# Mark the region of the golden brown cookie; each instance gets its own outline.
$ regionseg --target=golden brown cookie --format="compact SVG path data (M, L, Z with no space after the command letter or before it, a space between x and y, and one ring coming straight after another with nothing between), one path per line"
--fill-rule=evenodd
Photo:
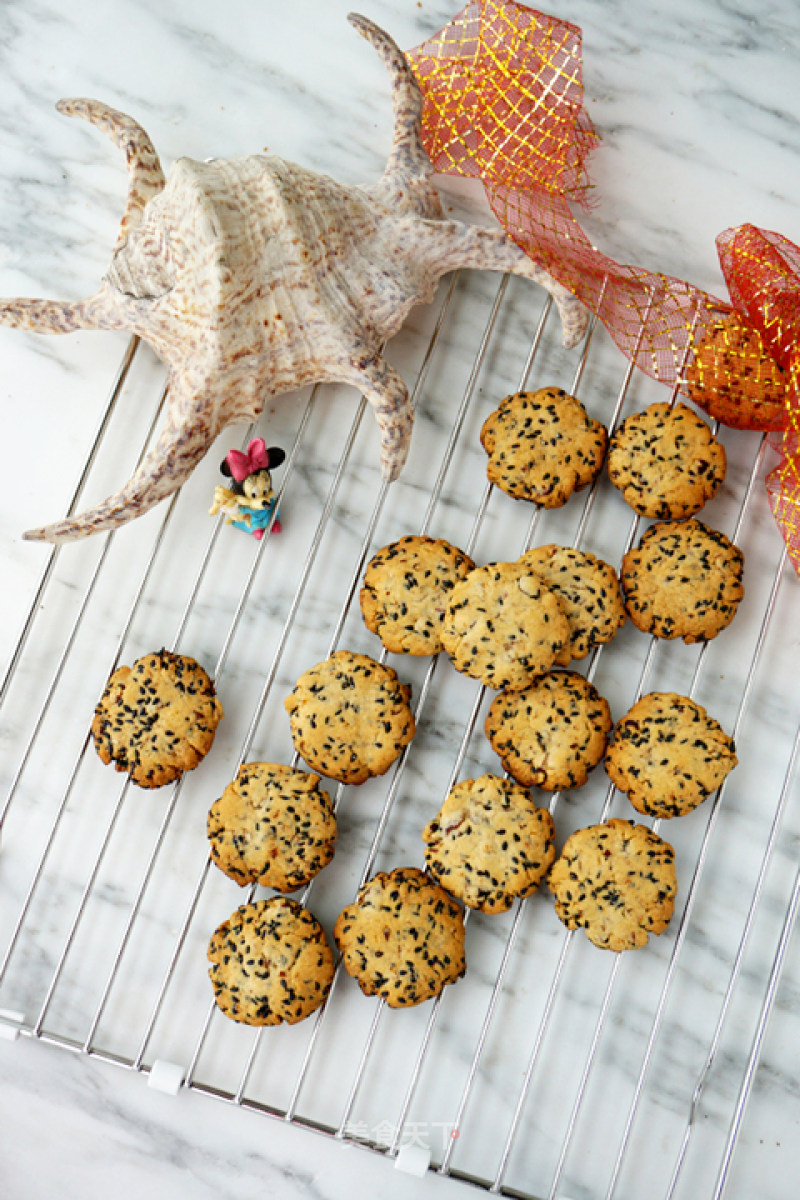
M701 336L686 370L687 393L690 399L714 417L727 425L742 429L779 430L786 428L789 411L789 383L787 375L767 351L760 333L746 322L734 311L714 322Z
M504 769L525 787L537 786L550 792L576 788L586 783L590 771L603 757L612 723L609 706L593 685L575 671L552 671L540 676L527 688L514 692L503 692L494 699L485 722L485 733L494 751L499 755Z
M346 784L358 784L373 776L384 774L414 737L415 723L409 704L411 689L400 681L395 671L363 654L342 650L303 673L284 705L290 717L292 739L296 750L315 771Z
M641 698L617 724L605 760L606 771L617 788L626 794L638 812L660 818L671 818L688 813L719 788L727 775L737 763L734 742L700 704L681 694L654 692Z
M696 519L656 524L646 530L637 547L623 556L621 582L626 609L633 623L641 630L665 639L683 638L685 643L712 639L732 621L744 592L742 581L744 559L741 551L721 532L708 527Z
M611 565L588 552L554 543L534 548L522 555L521 560L540 576L557 597L569 624L569 638L556 656L556 665L567 666L573 661L585 657L594 646L609 642L625 622L626 615L617 573Z
M442 644L458 670L496 689L517 689L527 686L535 676L550 668L570 636L569 624L556 595L525 562L493 563L477 568L453 588L442 626Z
M98 756L106 763L114 763L116 770L128 773L133 782L144 788L156 788L172 782L197 766L211 748L216 728L224 713L209 675L194 659L162 649L137 659L131 667L121 666L113 672L95 709L91 733Z
M437 815L423 830L427 870L438 883L467 906L488 913L506 912L517 898L529 896L538 888L555 858L553 819L547 810L536 805L527 789L497 775L485 774L478 778L462 781L453 787Z
M319 776L281 764L253 762L240 765L235 781L228 785L209 811L207 829L213 861L226 874L240 884L255 883L289 893L307 883L333 858L337 829L330 797L319 786Z
M569 837L550 874L549 885L555 897L556 913L569 930L583 928L593 945L615 951L629 950L646 944L650 935L663 932L672 917L677 886L673 847L644 825L612 818L607 822L579 830Z
M417 655L437 654L442 649L440 633L443 614L453 586L475 567L473 560L446 540L422 536L409 535L383 548L372 558L365 571L360 597L361 610L367 628L378 635L389 652Z
M334 972L334 956L321 925L311 913L289 897L277 896L270 899L240 906L212 935L209 945L210 976L217 1005L230 1019L249 1025L293 1024L305 1018L322 1005L330 989Z
M547 509L563 506L572 494L593 482L601 468L607 445L607 431L603 425L589 418L581 402L560 388L548 387L535 392L517 393L506 397L484 423L479 438L488 455L487 475L491 482L514 498L529 500Z
M607 462L609 478L630 506L642 516L660 519L678 519L694 515L716 494L725 477L727 461L724 448L706 423L685 404L660 402L626 418L611 437Z
M361 886L356 901L341 912L334 927L334 938L342 954L343 965L366 995L379 995L392 1007L409 1007L425 1001L440 993L445 985L456 982L465 973L463 914L458 904L422 871L409 867L378 874Z

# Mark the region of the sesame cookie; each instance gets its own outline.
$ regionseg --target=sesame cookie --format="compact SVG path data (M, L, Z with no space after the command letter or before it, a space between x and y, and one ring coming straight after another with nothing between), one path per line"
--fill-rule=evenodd
M549 886L555 897L555 912L568 929L583 928L593 945L619 952L636 948L647 943L649 935L662 933L671 920L677 888L673 847L647 827L630 821L612 819L607 822L579 830L569 837L550 874Z
M145 788L155 788L171 783L199 764L211 747L216 728L224 713L209 675L194 659L162 649L136 660L131 667L122 665L113 672L95 709L91 733L98 756L106 763L114 763L116 770L128 773L133 783Z
M625 622L626 615L617 573L611 565L590 553L555 544L548 544L531 550L522 555L521 561L540 576L557 597L569 624L569 638L556 656L556 665L567 666L573 661L585 657L594 646L609 642Z
M415 723L409 704L411 689L400 681L395 671L363 654L342 650L303 673L284 704L289 717L294 747L314 771L347 784L359 784L372 776L384 774L414 737Z
M572 494L593 482L601 468L607 445L607 431L602 424L589 418L581 402L560 388L548 387L532 393L519 393L506 397L484 423L480 435L481 442L489 457L486 474L491 482L514 498L529 500L547 509L563 506Z
M633 623L641 630L665 639L683 638L686 643L712 639L732 621L744 592L742 581L744 555L722 532L708 527L694 518L683 522L667 522L654 525L646 530L637 547L626 554L622 560L621 581L626 609Z
M365 571L360 597L361 610L367 628L378 635L389 652L419 655L437 654L442 648L440 630L445 606L454 585L475 567L473 560L446 540L422 536L409 535L383 548L372 558Z
M514 692L503 692L494 699L485 722L485 733L494 751L499 755L504 769L518 782L526 787L537 786L550 792L576 788L585 784L592 769L603 758L612 721L609 705L592 684L579 674L570 670L542 674L527 688Z
M452 589L442 626L442 642L456 669L496 689L517 689L527 686L535 676L549 669L570 637L569 624L556 595L525 562L491 563L475 569Z
M760 333L734 311L722 317L708 328L700 339L685 372L688 398L717 419L732 427L765 430L778 430L786 428L789 410L789 378L767 350Z
M468 906L489 913L507 912L516 898L530 895L537 889L554 860L554 822L549 812L535 804L526 788L497 775L485 774L479 778L462 781L453 787L437 815L423 830L427 870L438 883Z
M307 884L333 858L337 827L330 798L319 786L319 776L281 764L253 762L241 765L235 780L226 787L221 797L212 805L208 815L207 830L212 858L223 872L240 884L257 883L286 893Z
M463 914L458 904L423 872L415 868L397 868L389 873L379 873L362 886L354 903L345 907L336 921L334 935L346 971L355 978L364 994L381 996L390 1007L407 1007L421 1003L438 994L445 985L456 982L465 973Z
M321 1006L328 994L334 976L334 955L321 925L309 911L288 897L277 896L270 899L240 906L212 935L209 945L210 976L217 1005L225 1015L238 1022L255 1026L297 1023Z
M716 494L725 477L727 462L724 448L706 423L684 404L660 402L626 418L611 437L607 465L610 480L621 492L628 505L642 516L660 519L678 519L694 515Z
M641 813L660 818L671 818L688 813L719 788L727 775L737 763L734 742L699 704L680 694L655 692L645 696L635 704L616 726L605 760L606 771L614 784L627 795L635 809Z

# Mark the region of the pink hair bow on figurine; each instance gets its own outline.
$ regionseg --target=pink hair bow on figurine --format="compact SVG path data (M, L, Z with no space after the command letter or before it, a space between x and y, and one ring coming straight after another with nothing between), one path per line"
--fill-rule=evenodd
M232 448L228 453L225 460L230 468L231 476L238 482L242 482L259 469L269 469L270 465L278 465L270 462L270 453L267 449L263 438L256 438L250 442L245 453Z
M268 529L277 534L282 529L276 508L276 500L270 470L280 465L285 460L285 452L279 447L266 448L263 438L255 438L249 444L246 451L230 450L220 465L222 475L232 480L230 488L219 486L215 489L214 503L209 511L213 515L223 512L229 522L260 540Z

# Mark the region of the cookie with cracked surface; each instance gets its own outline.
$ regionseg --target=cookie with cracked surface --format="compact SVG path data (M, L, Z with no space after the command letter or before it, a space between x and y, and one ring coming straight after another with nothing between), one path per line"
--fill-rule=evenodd
M313 770L346 784L361 784L370 777L385 773L413 738L415 731L414 717L409 705L411 689L400 681L396 671L363 654L342 650L312 667L301 676L283 704L290 717L291 734L295 748Z
M710 325L698 342L685 372L688 398L715 418L734 428L780 430L787 427L789 407L789 377L767 350L760 332L748 323L734 311L724 315Z
M252 1026L295 1024L308 1016L322 1005L330 989L334 973L334 955L323 929L311 912L289 897L277 897L241 906L216 929L209 942L210 977L217 1006L231 1019Z
M426 866L433 878L468 907L488 913L506 912L517 898L531 895L539 886L554 860L554 823L549 811L536 805L527 789L516 783L493 774L485 774L476 779L464 780L453 787L435 818L423 830Z
M556 594L569 624L569 638L556 656L556 665L567 666L573 661L585 657L594 646L609 642L625 622L626 615L617 573L611 565L588 552L556 544L549 544L529 550L520 557Z
M627 417L611 437L607 461L608 474L613 485L620 490L628 505L642 516L659 519L678 519L693 516L716 494L725 477L727 462L725 451L705 421L684 404L660 402L651 405L644 411Z
M210 749L223 711L212 681L206 672L193 658L163 649L138 658L131 666L121 665L111 675L94 712L91 734L97 753L104 763L113 763L117 771L128 773L133 783L144 788L155 788L171 783L199 764Z
M626 794L637 812L660 818L672 818L688 813L719 788L727 775L737 764L734 742L702 706L685 696L674 693L653 692L640 699L616 725L605 759L606 771L617 788Z
M405 867L377 874L362 886L354 903L345 907L335 922L334 935L346 971L353 976L364 994L381 996L392 1008L414 1006L439 994L446 985L456 982L465 972L463 913L456 901L424 872L416 868Z
M553 671L541 675L527 688L514 692L502 692L493 700L485 722L485 733L494 751L499 755L503 768L518 782L526 787L537 786L550 792L578 788L586 783L590 772L603 758L612 724L609 705L593 685L578 673L571 671Z
M206 825L212 859L222 871L241 885L255 883L284 892L293 891L309 882L333 858L337 829L332 803L326 792L320 788L318 775L277 763L253 762L240 765L237 775L210 808Z
M604 426L588 416L582 402L558 387L547 387L534 392L517 393L506 397L484 423L480 435L481 442L488 455L487 475L491 482L514 498L528 500L546 508L562 507L574 492L591 484L599 473L606 451L608 436Z
M456 669L494 689L518 689L526 686L539 674L549 669L569 638L570 628L556 593L523 561L492 563L477 568L453 588L442 625L442 642Z
M613 818L607 822L576 831L568 839L550 874L549 886L555 897L555 911L569 930L583 928L593 945L617 952L631 950L646 944L650 934L661 934L671 921L677 887L672 846L646 826L629 821Z
M472 559L448 541L421 535L409 535L384 547L373 556L365 571L360 596L361 611L367 628L378 635L387 651L420 656L441 652L441 624L446 603L455 584L466 576L475 566Z
M742 581L744 560L742 552L721 532L691 517L688 521L659 523L646 530L637 546L624 556L620 576L626 610L633 623L641 630L665 639L682 638L687 643L712 639L732 622L744 592Z

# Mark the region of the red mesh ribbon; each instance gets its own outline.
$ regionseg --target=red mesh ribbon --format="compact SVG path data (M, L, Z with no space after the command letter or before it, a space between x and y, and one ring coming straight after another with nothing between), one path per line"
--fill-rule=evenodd
M678 380L696 326L706 327L731 306L677 279L615 262L592 246L570 210L570 200L585 204L590 183L586 163L597 137L583 104L581 29L511 0L474 0L441 31L407 55L424 94L424 140L437 172L481 177L492 210L513 239L598 315L624 353L646 372L670 384Z
M784 431L769 437L781 457L779 464L767 477L766 484L770 505L781 530L794 566L800 574L800 248L778 234L747 224L718 235L717 244L721 264L734 305L759 332L768 351L787 375L786 408L787 421Z
M745 428L786 428L779 443L784 459L768 480L771 502L796 567L800 570L800 431L798 424L798 358L786 365L796 339L800 288L800 252L783 238L746 226L740 239L735 231L720 236L720 254L735 307L679 279L616 262L593 247L570 210L570 203L586 204L590 182L586 163L597 137L583 103L581 29L511 0L473 0L440 32L407 54L424 96L423 137L434 167L439 173L481 177L492 210L512 238L596 313L622 351L643 371L664 382L686 390L685 370L695 348L725 323L725 340L732 331L750 337L753 325L780 366L794 372L788 419L782 414L783 398L767 410L738 394L726 395L724 419Z

